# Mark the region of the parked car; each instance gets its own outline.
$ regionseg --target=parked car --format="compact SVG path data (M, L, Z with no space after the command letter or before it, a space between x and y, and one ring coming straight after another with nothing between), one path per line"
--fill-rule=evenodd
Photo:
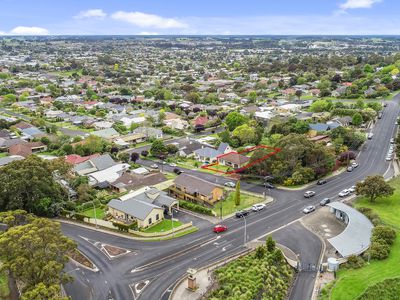
M315 196L316 193L313 191L307 191L304 193L304 197L307 198L309 198Z
M235 183L231 181L224 183L225 186L233 188L235 187Z
M392 156L390 155L389 154L386 158L386 161L388 161L392 160Z
M354 185L348 189L350 193L354 193L356 189L356 185L355 187Z
M390 144L394 144L395 143L395 139L393 138L390 139Z
M252 206L252 210L256 212L262 210L266 207L266 205L262 203L258 203L260 204L256 204Z
M169 163L169 166L174 167L176 167L178 165L174 163Z
M315 211L315 206L307 206L307 207L303 209L303 213L307 214L312 212Z
M154 169L158 169L158 165L157 164L153 164L149 166Z
M317 185L322 185L327 183L327 180L325 179L321 179L317 181Z
M183 171L179 170L181 169L175 168L174 168L173 172L178 175L183 173Z
M249 211L244 210L236 212L235 216L238 218L241 218L247 216L249 213Z
M327 204L331 202L330 198L325 198L321 200L320 203L321 206L325 206Z
M352 162L351 167L352 165L353 169L358 167L360 165L356 162Z
M339 194L338 193L339 197L345 197L349 195L350 193L351 192L347 189L342 190Z
M374 138L373 137L373 133L371 132L369 133L368 134L367 138L370 139Z
M350 166L347 167L347 172L352 172L354 169L354 167Z
M275 186L268 182L265 182L264 186L269 189L274 189L275 187Z
M215 225L213 229L214 232L216 233L220 233L226 231L228 229L226 225L222 225L218 224L220 225Z

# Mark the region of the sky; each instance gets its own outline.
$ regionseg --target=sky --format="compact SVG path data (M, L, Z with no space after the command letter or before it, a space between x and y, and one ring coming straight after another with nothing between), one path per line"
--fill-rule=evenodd
M399 0L34 0L0 0L0 35L176 35L181 34L190 35L328 35L400 35Z

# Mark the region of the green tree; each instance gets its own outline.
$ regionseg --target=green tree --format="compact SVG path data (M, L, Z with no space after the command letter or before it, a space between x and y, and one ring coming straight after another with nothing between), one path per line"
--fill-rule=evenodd
M248 118L238 112L234 111L235 112L231 112L226 116L225 121L225 122L229 130L232 131L237 127L246 123L247 121L248 123Z
M123 162L126 163L128 163L130 159L130 157L129 153L125 152L122 152L118 154L118 159Z
M267 251L271 253L272 252L274 251L276 244L276 243L273 239L271 235L268 235L266 241L266 243Z
M240 181L238 180L236 184L236 188L234 197L235 205L235 206L239 206L241 201L240 188Z
M352 124L356 126L359 126L363 123L363 119L361 114L357 112L357 113L354 114L352 118Z
M322 100L317 100L312 103L310 109L313 112L320 112L329 111L332 107L332 102L327 100L324 100L320 99Z
M377 175L372 176L368 176L363 182L358 182L356 186L356 194L367 197L370 202L375 202L378 198L383 197L387 197L393 195L394 188L390 185L384 180L383 176Z
M33 155L24 160L15 161L2 168L0 174L0 210L4 210L23 209L36 214L41 215L51 216L56 214L56 204L66 199L66 194L62 187L55 181L53 174L53 169L51 163ZM44 199L51 199L48 209L42 210Z
M168 150L163 141L159 139L156 139L152 144L150 150L151 154L156 157L160 157L161 155L165 155L168 151Z
M255 102L257 100L257 96L258 96L256 91L252 91L248 93L248 97L251 102Z
M28 291L41 283L48 287L54 285L67 282L69 278L63 271L65 264L68 260L67 254L71 251L76 248L76 244L71 240L63 235L61 231L60 224L44 218L35 218L30 224L23 225L12 227L0 235L0 257L4 268L11 272L15 278L23 282L25 285L24 291Z
M239 139L241 144L242 145L250 143L255 143L258 137L256 131L254 127L250 127L248 124L244 124L235 128L232 133L232 137L235 137Z
M21 295L21 300L67 300L70 298L61 296L61 290L60 285L56 284L48 286L42 283L39 283L31 289Z

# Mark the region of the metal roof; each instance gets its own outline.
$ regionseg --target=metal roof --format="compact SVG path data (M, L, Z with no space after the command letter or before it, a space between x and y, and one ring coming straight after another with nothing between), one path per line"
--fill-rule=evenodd
M369 248L373 225L369 219L357 210L343 203L339 202L333 202L326 205L330 207L340 211L347 215L348 219L348 224L344 231L338 235L332 238L328 239L329 243L344 257L360 254Z

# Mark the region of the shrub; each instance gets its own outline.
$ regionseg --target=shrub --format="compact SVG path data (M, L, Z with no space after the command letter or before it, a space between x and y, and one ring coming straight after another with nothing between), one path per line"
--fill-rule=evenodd
M179 203L180 207L196 212L207 215L213 215L213 214L212 210L208 208L201 205L186 201L182 200L180 200Z
M78 221L84 221L85 218L87 218L87 216L79 213L75 213L73 216L74 219Z
M128 232L130 228L130 225L123 224L118 222L114 222L112 223L114 227L116 227L119 231Z
M376 240L372 242L369 251L370 255L372 259L376 259L380 260L384 259L388 257L390 252L390 248L388 244L383 240Z
M357 300L361 300L384 299L398 299L400 292L400 278L394 278L392 279L387 279L380 282L367 288L363 294L359 297L358 296Z
M381 239L385 241L388 245L392 245L396 237L396 231L389 227L390 226L379 225L374 228L372 232L372 239L375 240Z
M365 215L374 225L375 226L376 226L382 223L381 219L380 219L379 215L370 208L364 207L359 207L358 210L359 211Z
M344 267L351 269L355 269L360 268L365 264L365 262L362 257L354 255L352 255L348 258L347 262Z

